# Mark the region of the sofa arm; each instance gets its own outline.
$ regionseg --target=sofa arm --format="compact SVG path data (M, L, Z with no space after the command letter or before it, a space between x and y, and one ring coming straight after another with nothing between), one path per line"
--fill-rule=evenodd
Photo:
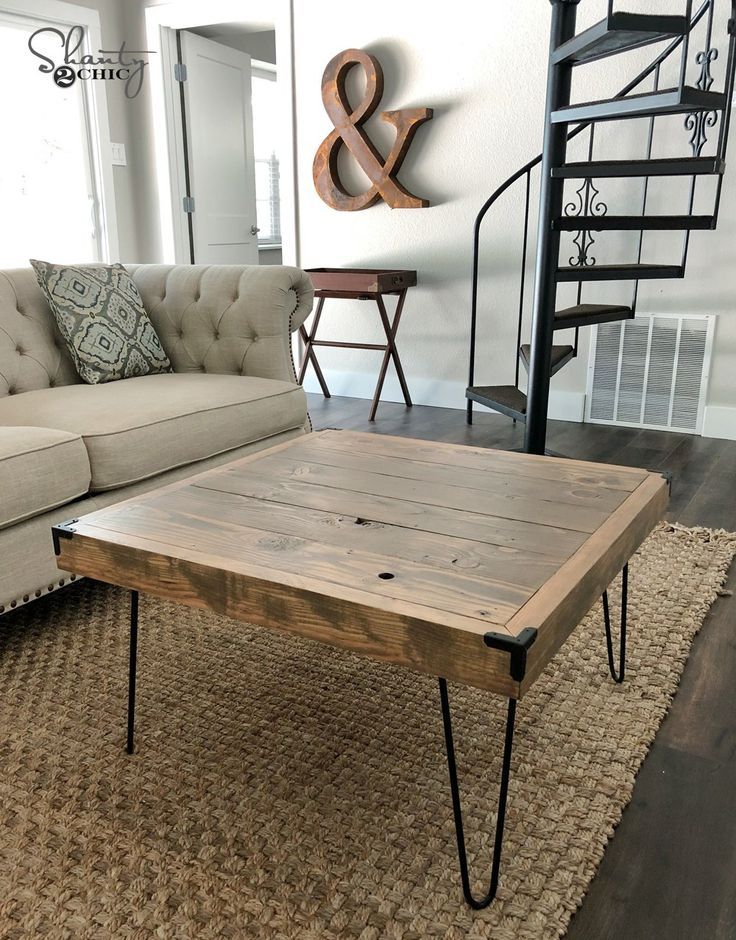
M147 311L176 372L201 372L244 375L295 382L290 334L302 324L312 309L314 291L309 277L301 269L285 266L165 265L126 265L140 292Z

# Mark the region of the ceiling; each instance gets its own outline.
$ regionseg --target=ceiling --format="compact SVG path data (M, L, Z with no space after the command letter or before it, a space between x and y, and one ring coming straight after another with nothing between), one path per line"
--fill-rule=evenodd
M275 25L272 21L258 20L220 23L197 27L194 31L198 34L206 38L213 38L222 36L224 34L234 37L241 35L249 35L255 33L274 30Z

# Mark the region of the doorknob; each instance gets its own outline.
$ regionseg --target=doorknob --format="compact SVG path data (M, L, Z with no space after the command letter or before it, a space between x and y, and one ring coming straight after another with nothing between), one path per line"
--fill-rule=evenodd
M250 234L255 236L256 235L257 235L260 230L261 229L254 224L250 226Z

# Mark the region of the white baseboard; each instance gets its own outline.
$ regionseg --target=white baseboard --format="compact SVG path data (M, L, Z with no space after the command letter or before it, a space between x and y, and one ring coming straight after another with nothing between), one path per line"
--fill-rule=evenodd
M552 389L550 390L549 413L550 419L581 423L584 421L585 405L585 393Z
M455 381L412 377L409 381L409 388L414 404L465 410L465 384ZM323 370L329 389L333 395L371 399L374 392L377 375L373 373ZM584 415L585 393L551 389L549 418L582 423ZM403 402L400 386L390 366L381 397L383 401ZM310 367L303 386L307 392L321 393L320 387Z
M417 404L463 410L465 406L465 384L456 381L438 380L413 377L409 383L412 399ZM342 396L371 399L375 390L376 373L325 370L325 377L332 394ZM553 389L550 393L549 417L553 419L580 423L584 421L585 393ZM706 437L736 440L736 408L723 406L705 406L702 435ZM388 374L383 388L382 400L401 403L403 399L396 375ZM304 380L305 391L320 393L319 385L311 369ZM484 409L478 405L481 414Z
M736 408L724 406L705 406L702 436L730 440L736 440Z

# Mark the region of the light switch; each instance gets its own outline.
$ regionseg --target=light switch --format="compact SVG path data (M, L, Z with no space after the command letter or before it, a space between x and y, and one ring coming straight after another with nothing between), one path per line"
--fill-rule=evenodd
M112 160L112 164L118 166L127 166L125 147L124 143L111 143Z

